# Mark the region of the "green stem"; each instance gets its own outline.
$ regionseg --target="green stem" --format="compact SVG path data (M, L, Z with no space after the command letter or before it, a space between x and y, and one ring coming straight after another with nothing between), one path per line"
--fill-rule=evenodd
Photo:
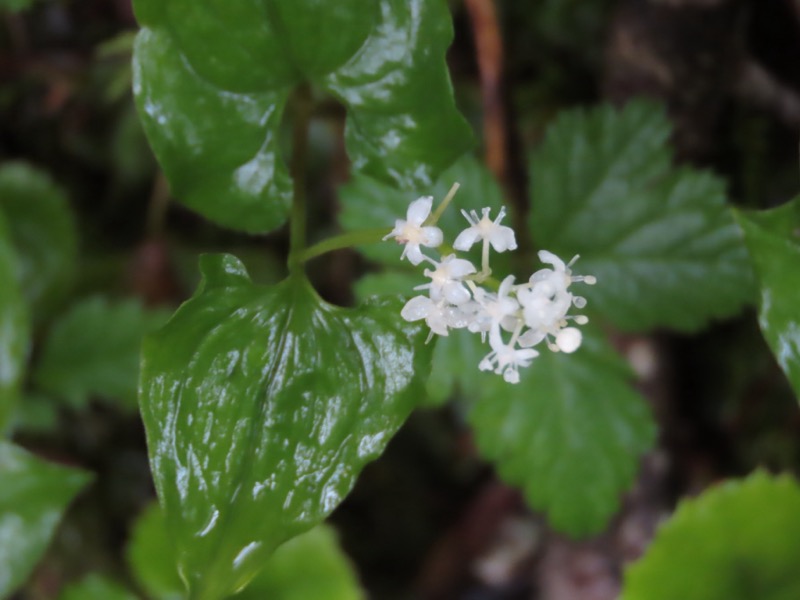
M300 251L296 258L299 263L304 263L325 253L335 250L379 242L391 231L388 227L380 228L360 230L343 234L326 239Z
M294 185L293 201L291 209L290 222L290 245L288 261L289 272L293 273L302 269L303 262L301 256L306 248L306 227L307 221L306 198L306 173L308 150L308 132L312 108L312 101L310 89L307 84L302 84L297 88L292 102L293 116L292 154L290 164L290 172Z
M455 182L451 187L447 194L440 204L430 216L426 220L425 225L435 225L455 195L460 186L459 182Z

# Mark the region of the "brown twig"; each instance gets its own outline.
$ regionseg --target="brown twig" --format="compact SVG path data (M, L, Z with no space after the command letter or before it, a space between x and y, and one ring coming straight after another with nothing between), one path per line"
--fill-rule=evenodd
M465 5L471 21L474 36L480 75L484 115L483 122L486 163L499 181L505 184L507 173L507 147L505 131L505 117L502 96L502 86L503 54L501 37L494 0L465 0Z

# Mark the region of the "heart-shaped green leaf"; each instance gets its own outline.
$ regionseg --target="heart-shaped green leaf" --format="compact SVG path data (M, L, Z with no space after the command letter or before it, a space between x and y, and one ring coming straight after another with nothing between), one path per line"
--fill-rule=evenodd
M0 212L0 287L3 291L0 295L0 355L2 362L0 366L0 434L5 432L12 412L18 400L21 379L25 369L30 343L30 328L28 311L17 281L17 258L11 246L9 233L2 214Z
M640 456L653 444L656 428L646 403L629 385L630 371L604 339L590 328L584 328L584 341L579 350L569 355L543 350L530 367L520 370L521 380L517 385L506 384L500 377L487 375L481 383L479 397L468 416L482 454L493 460L503 479L522 488L531 507L545 511L554 527L574 536L599 532L617 508L621 493L630 486L638 469ZM478 367L464 364L465 369Z
M5 598L25 581L46 549L66 507L77 493L88 481L90 477L86 473L42 461L24 450L6 442L0 442L0 529L0 597Z
M422 396L430 365L431 347L423 345L424 331L399 319L399 301L375 301L357 310L336 308L321 301L303 277L291 277L273 288L253 285L240 262L230 255L202 257L203 283L195 296L183 305L164 328L144 341L140 400L155 481L171 534L177 547L180 571L195 600L214 600L243 587L256 573L277 545L322 521L349 491L363 465L376 458Z
M800 597L800 571L797 567L797 558L800 553L800 487L795 480L787 476L777 478L759 472L742 481L730 481L713 488L697 498L683 501L672 518L661 527L645 556L626 570L622 600L794 600Z
M147 135L180 201L223 225L255 232L272 230L285 221L292 187L279 143L284 108L295 86L306 81L342 100L348 110L346 147L356 170L405 187L427 184L471 144L470 128L456 110L444 57L453 33L446 2L418 0L408 2L344 0L332 3L319 0L248 0L231 4L218 0L188 1L137 0L134 7L143 26L134 52L134 90Z
M745 240L754 263L760 286L760 299L759 322L763 333L781 367L786 374L796 394L800 399L800 197L778 208L760 212L736 212L738 220L745 234Z
M589 310L611 320L619 329L642 330L663 326L684 330L698 329L711 318L732 315L753 295L752 270L741 237L725 204L724 184L711 174L685 169L670 170L670 153L665 143L671 128L661 108L646 102L631 102L620 113L609 107L563 113L549 130L545 141L532 158L532 208L530 223L537 245L565 257L580 253L579 272L597 276L598 285L585 290Z
M77 240L74 221L65 195L46 174L23 163L9 163L0 168L0 211L5 217L12 243L16 250L16 272L24 295L38 318L59 301L72 282L77 255Z

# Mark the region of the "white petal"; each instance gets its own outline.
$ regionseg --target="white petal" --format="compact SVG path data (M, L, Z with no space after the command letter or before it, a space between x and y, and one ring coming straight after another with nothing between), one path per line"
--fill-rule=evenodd
M581 331L576 328L569 327L561 330L557 335L555 343L562 352L571 353L575 351L580 347L582 339Z
M404 257L408 258L409 262L414 265L419 265L423 261L424 257L420 249L419 244L411 243L406 243L401 259Z
M453 258L449 260L446 260L448 272L451 278L455 279L459 279L471 274L478 272L476 268L469 260L463 259Z
M427 247L437 247L443 243L443 233L438 227L432 226L427 226L422 228L421 227L422 237L421 244Z
M530 329L520 336L517 341L519 346L523 348L529 348L541 342L546 336L545 332L535 329Z
M507 250L513 250L517 248L514 231L510 228L505 226L495 226L489 238L490 243L496 252L503 252Z
M465 286L460 283L451 281L443 286L443 291L445 299L451 304L458 305L465 303L471 299L471 295Z
M566 271L566 264L556 255L550 252L545 250L541 250L538 254L540 261L544 263L551 264L555 270L563 272Z
M503 374L504 380L508 383L515 384L519 383L519 379L520 380L518 371L515 369L507 368Z
M471 247L480 237L480 233L478 229L473 227L469 227L461 232L457 237L453 244L454 249L462 251L468 251Z
M427 317L430 312L433 305L432 301L428 298L424 296L416 296L406 303L401 311L401 317L407 321L411 322L422 319Z
M407 213L407 221L418 227L427 219L431 211L433 200L433 196L424 196L426 197L421 197L410 204Z
M401 235L406 225L406 221L399 219L395 220L395 226L391 232L382 238L384 241L388 239L393 237L397 237Z

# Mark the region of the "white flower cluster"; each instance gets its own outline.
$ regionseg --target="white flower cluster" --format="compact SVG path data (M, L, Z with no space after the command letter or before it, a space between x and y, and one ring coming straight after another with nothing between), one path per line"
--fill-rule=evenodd
M476 242L482 242L482 267L479 272L473 263L454 254L447 254L437 261L423 253L421 247L436 248L442 245L444 236L431 217L433 198L429 196L417 199L409 206L405 220L397 219L394 229L383 239L393 238L404 245L402 256L416 266L426 261L434 268L423 271L430 282L413 288L419 291L426 290L428 295L419 295L407 301L400 315L407 321L425 320L432 334L447 336L449 330L465 328L488 339L491 350L479 363L480 370L492 370L510 383L519 383L519 368L528 366L540 353L532 347L544 341L549 350L570 353L579 348L582 338L580 330L568 324L585 324L589 320L583 315L567 316L570 307L582 308L587 303L583 297L573 295L569 290L571 284L577 282L593 284L597 281L591 276L573 276L570 268L578 256L567 264L551 252L539 251L539 259L551 267L538 270L524 283L515 285L515 278L511 275L502 280L496 293L481 286L490 280L489 248L499 252L517 249L514 230L500 224L505 215L503 208L494 220L490 220L490 208L484 208L480 217L475 211L462 211L470 226L459 234L453 244L453 250L468 251ZM442 204L449 201L454 188Z

